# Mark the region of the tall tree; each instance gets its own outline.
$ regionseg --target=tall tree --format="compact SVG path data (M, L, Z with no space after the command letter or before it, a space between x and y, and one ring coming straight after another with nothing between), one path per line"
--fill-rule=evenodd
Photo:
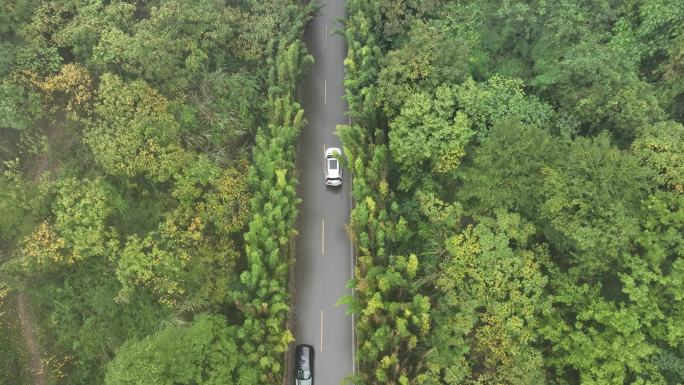
M460 159L465 153L465 149L473 133L468 126L468 121L464 114L455 112L453 91L447 87L439 87L434 96L424 93L413 94L405 103L400 114L389 124L389 147L393 158L398 164L401 171L400 188L407 189L424 174L433 172L438 173L450 173L458 166Z

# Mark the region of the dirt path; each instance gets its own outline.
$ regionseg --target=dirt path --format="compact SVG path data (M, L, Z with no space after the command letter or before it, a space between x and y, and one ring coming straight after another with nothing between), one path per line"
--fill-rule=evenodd
M28 349L30 370L33 375L35 385L46 385L46 380L44 368L42 362L43 355L39 347L34 330L34 326L29 307L30 306L29 299L25 292L22 291L18 293L17 309L17 313L20 320L21 328ZM50 162L47 154L40 154L35 160L32 166L28 171L29 177L34 180L38 180L50 167ZM55 130L48 131L48 138L53 134Z
M42 363L42 356L37 343L33 327L31 316L27 308L27 295L23 292L18 293L17 310L21 325L22 333L26 341L30 358L30 368L34 378L34 385L46 385L46 380L44 370Z

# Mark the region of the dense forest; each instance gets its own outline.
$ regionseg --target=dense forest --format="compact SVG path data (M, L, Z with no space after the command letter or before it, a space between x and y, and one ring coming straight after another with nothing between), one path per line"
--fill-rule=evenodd
M295 0L180 1L92 0L4 0L0 2L0 348L0 384L244 384L280 384L285 374L283 360L292 336L287 326L290 303L288 280L297 204L294 144L303 122L303 112L294 99L300 75L311 61L301 41L304 27L315 9ZM32 364L19 326L22 309L33 316L25 321L34 328L42 374Z
M349 0L345 33L349 46L345 87L353 124L337 127L354 177L351 228L358 255L354 296L343 299L357 315L359 374L349 379L356 385L537 384L631 384L672 385L684 383L684 61L684 0L509 0L505 1Z
M337 127L353 179L350 232L358 257L352 295L341 300L357 315L357 374L348 380L356 385L611 384L677 385L684 382L684 0L348 0L344 33L349 47L345 85L351 124ZM286 374L284 356L293 338L288 326L294 228L297 211L295 145L304 114L295 97L299 79L312 60L300 39L315 7L299 0L1 0L0 11L0 385L49 384L166 385L179 384L281 384ZM26 344L21 328L33 328L36 345ZM38 348L40 373L30 358Z

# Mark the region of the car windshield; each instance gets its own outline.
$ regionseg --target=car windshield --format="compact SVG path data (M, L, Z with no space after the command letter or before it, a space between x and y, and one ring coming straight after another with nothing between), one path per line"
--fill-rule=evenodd
M332 158L333 159L329 159L329 168L332 169L336 169L338 168L337 161L336 159Z
M297 379L302 380L307 380L311 378L311 372L309 371L298 371L297 374Z

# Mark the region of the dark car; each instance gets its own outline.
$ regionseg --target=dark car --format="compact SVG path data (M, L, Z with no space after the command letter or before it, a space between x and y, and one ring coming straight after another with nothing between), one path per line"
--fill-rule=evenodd
M297 346L295 350L295 385L313 385L313 371L314 349L311 345L303 344Z

